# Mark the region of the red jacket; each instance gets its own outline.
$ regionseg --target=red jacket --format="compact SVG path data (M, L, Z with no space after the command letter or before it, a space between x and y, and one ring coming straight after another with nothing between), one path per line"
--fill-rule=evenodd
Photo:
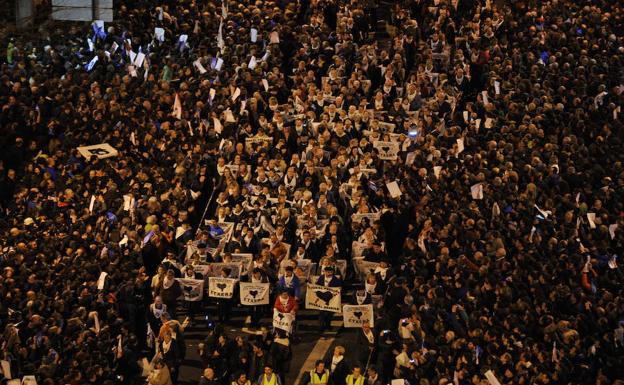
M298 305L297 301L294 297L289 295L288 300L288 301L285 306L283 306L279 295L276 299L274 304L274 308L283 313L288 313L292 312L296 313L298 309Z

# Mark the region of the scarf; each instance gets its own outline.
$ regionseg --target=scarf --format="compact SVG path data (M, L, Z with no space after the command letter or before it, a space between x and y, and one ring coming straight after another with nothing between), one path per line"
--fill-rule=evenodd
M343 360L344 356L340 355L341 356L333 356L332 359L331 368L331 372L334 372L336 368L337 365Z
M166 310L167 308L165 304L161 304L161 308L160 309L156 308L155 304L151 304L150 306L153 314L158 320Z

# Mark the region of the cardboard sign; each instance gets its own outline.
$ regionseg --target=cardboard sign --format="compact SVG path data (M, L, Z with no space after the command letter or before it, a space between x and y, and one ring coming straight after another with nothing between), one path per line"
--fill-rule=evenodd
M288 313L284 313L280 312L276 309L274 309L273 316L273 324L274 328L285 330L287 333L291 333L292 329L292 324L294 320L294 316Z
M364 218L368 218L368 219L371 224L375 221L379 220L381 216L381 215L380 211L376 213L358 213L352 214L351 218L352 222L361 223Z
M268 305L269 303L269 295L270 283L254 283L240 282L240 303L245 306Z
M374 313L372 303L367 305L343 305L343 315L344 327L349 328L360 328L367 323L371 328L374 327Z
M204 285L204 280L198 279L180 278L175 279L180 283L180 285L183 291L184 300L192 302L201 301L203 297Z
M80 154L87 159L89 159L94 155L101 159L109 158L110 157L114 157L118 155L118 151L107 143L103 143L94 145L86 146L81 146L77 148Z
M308 284L307 286L305 302L306 308L339 313L341 312L341 288L329 287L313 284Z
M231 255L232 259L232 262L236 262L238 264L242 264L242 268L241 275L244 275L248 273L252 268L253 258L253 254L249 253L232 253Z
M225 298L229 299L233 297L234 287L237 280L229 278L209 277L209 287L208 291L209 297L216 298Z
M400 147L399 143L390 141L391 142L381 141L373 141L373 147L378 150L379 154L379 159L386 160L397 160Z
M232 278L237 279L239 278L241 273L242 267L241 263L237 262L230 263L209 263L208 265L209 267L207 273L207 277L221 277L222 270L227 268L231 270L230 275L229 273L228 278Z

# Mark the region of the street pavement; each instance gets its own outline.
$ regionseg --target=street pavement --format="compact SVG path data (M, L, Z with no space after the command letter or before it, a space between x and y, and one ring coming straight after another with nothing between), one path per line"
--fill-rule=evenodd
M297 315L298 328L297 333L299 341L291 345L292 355L290 370L286 375L284 385L297 385L300 373L311 370L316 359L323 359L332 354L334 346L341 345L346 348L345 359L349 362L356 362L357 347L355 343L356 329L348 329L342 328L342 315L335 315L332 324L332 332L327 333L322 339L318 331L318 311L302 309ZM192 326L188 327L185 332L187 347L187 353L180 370L179 381L180 385L194 385L198 383L203 370L202 363L198 351L198 344L204 340L208 333L208 326L203 319L197 315ZM233 308L233 317L227 324L225 330L229 337L233 338L239 335L246 337L251 335L245 325L246 312L243 307ZM216 319L216 309L207 307L206 312ZM270 327L271 319L267 317L261 320L263 326ZM185 318L184 312L180 316L180 322Z

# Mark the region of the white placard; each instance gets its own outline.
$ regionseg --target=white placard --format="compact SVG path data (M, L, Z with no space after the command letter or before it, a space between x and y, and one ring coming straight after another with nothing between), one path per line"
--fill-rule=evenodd
M272 309L274 310L273 315L273 327L278 329L282 329L288 333L291 333L292 329L292 324L294 320L294 316L288 313L284 313L280 312L276 309Z
M374 327L374 313L372 304L366 305L343 305L343 319L345 328L360 328L367 323L371 328Z
M118 151L107 143L103 143L94 145L86 146L81 146L77 148L80 154L87 159L90 159L94 155L100 159L104 159L110 157L114 157L118 155Z
M257 29L253 28L251 28L250 32L250 36L251 42L256 43L257 41L257 37L258 33Z
M175 279L179 282L182 289L184 300L187 301L194 302L201 301L203 297L204 287L204 279L177 278Z
M270 283L256 283L240 282L240 301L241 305L249 306L264 305L269 305L269 297Z
M480 183L474 184L476 185L471 186L471 194L472 198L476 200L480 200L483 199L483 185Z
M352 214L351 218L352 222L361 223L364 218L368 218L371 224L375 221L379 220L381 216L381 212L377 212L375 213L356 213Z
M209 287L208 291L209 297L216 298L225 298L229 299L233 297L234 286L237 280L229 278L209 277Z
M379 159L386 160L397 160L400 147L399 143L390 141L391 142L381 141L373 141L373 147L378 150L379 154Z
M97 289L99 290L103 290L104 288L106 277L107 277L107 273L105 272L101 272L97 282Z
M308 283L307 286L305 302L306 304L306 308L339 313L341 312L341 288L333 287L329 287Z
M395 181L389 183L387 183L386 186L388 189L389 193L392 198L397 198L401 196L403 194L402 193L397 182Z
M201 63L199 59L197 59L197 60L193 62L193 64L198 71L202 74L206 73L207 71L203 65Z

